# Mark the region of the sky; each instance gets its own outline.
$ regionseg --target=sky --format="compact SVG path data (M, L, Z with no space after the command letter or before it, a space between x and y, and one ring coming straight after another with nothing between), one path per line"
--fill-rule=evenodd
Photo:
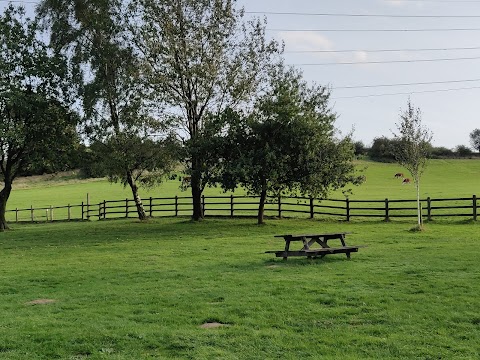
M285 62L302 70L307 82L328 86L331 90L331 105L337 116L336 126L343 135L353 131L353 138L370 146L374 138L384 136L391 137L409 98L415 107L421 108L422 123L433 132L433 145L454 148L458 145L469 145L469 133L480 126L480 0L237 0L237 4L246 10L246 18L258 16L267 18L267 36L285 44ZM32 11L35 0L22 2L28 10ZM9 2L0 0L0 11Z
M420 108L422 115L422 123L433 132L433 145L453 148L459 145L469 145L469 133L480 125L480 0L405 0L401 1L373 0L238 0L249 16L267 16L267 35L285 43L285 63L296 65L303 71L305 79L331 88L331 103L338 116L336 127L345 134L354 129L354 139L370 145L374 138L382 136L392 137L399 119L401 111L405 109L410 98L414 106ZM321 16L317 14L369 15L371 16ZM366 64L341 64L347 62L381 62ZM453 58L464 60L424 61L420 60L447 59ZM358 50L353 52L312 52L321 51ZM370 50L399 50L403 51L374 52ZM470 88L462 90L437 91L456 88ZM423 31L432 29L450 29L445 31ZM353 31L318 31L314 30L357 30ZM397 84L417 84L404 87ZM450 49L440 51L427 49ZM358 30L383 30L379 31L362 31ZM291 13L284 15L271 13ZM390 15L386 17L370 15Z

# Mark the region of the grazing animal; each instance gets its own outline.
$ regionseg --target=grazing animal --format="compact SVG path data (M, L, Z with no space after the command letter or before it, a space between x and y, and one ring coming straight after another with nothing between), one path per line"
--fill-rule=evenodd
M404 178L404 174L402 173L397 173L393 176L396 178Z
M405 185L406 184L410 184L411 182L412 181L408 178L404 178L406 179L403 179L403 184Z

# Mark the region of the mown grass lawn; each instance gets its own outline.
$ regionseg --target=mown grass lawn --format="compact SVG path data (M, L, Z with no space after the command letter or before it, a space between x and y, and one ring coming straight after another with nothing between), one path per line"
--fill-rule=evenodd
M424 233L408 232L413 224L405 222L383 223L350 223L303 220L269 220L266 226L256 226L254 219L208 219L199 223L193 223L184 218L164 218L142 223L124 220L101 222L22 225L0 235L0 359L356 359L478 359L480 355L480 265L478 258L480 239L478 223L429 223ZM286 263L263 252L282 248L283 242L272 235L292 232L351 231L346 243L366 245L348 261L344 255L330 255L322 259L291 258ZM199 326L206 322L219 322L229 326L205 330ZM40 305L28 305L32 300L49 299L56 302Z

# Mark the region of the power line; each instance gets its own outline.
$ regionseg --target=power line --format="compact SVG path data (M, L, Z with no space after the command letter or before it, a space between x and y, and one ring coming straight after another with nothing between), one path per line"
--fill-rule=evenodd
M376 61L367 61L341 62L319 63L313 63L293 64L291 65L300 66L319 66L342 65L349 65L372 64L378 64L401 63L406 63L425 62L448 61L472 60L480 59L480 57L460 57L458 58L447 58L425 59L403 60L398 60Z
M366 88L387 87L402 86L425 85L441 84L454 83L471 82L475 82L480 81L480 79L468 79L466 80L453 80L443 81L423 82L403 83L387 84L367 85L345 86L337 87L333 87L334 90L341 89L351 89Z
M267 28L266 31L279 32L432 32L455 31L480 31L480 28L434 28L412 29L359 29L285 29Z
M431 90L417 91L405 92L389 93L371 94L365 95L345 96L337 97L333 97L332 100L341 99L365 98L372 97L388 96L401 95L406 95L424 93L446 92L453 91L467 90L476 89L480 89L480 86L477 86L473 87L453 88L443 89Z
M359 52L373 53L384 52L410 52L433 51L446 51L469 50L479 50L480 47L456 47L452 48L433 48L403 49L361 49L339 50L298 50L284 51L284 53L338 53Z
M342 13L314 13L292 12L284 12L252 11L245 11L245 13L250 14L280 15L297 16L309 16L332 17L363 17L367 18L369 17L378 18L480 18L480 15L406 15L384 14L364 14Z

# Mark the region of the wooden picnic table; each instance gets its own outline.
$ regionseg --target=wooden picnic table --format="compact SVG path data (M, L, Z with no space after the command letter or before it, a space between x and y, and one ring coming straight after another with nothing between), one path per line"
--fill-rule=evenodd
M345 238L348 232L340 232L336 233L310 234L291 235L293 234L277 235L273 237L282 237L285 241L285 250L276 250L266 251L266 253L275 253L277 257L283 257L284 260L287 260L288 256L304 256L309 258L313 257L315 258L319 256L322 258L328 254L345 253L349 260L351 252L358 252L360 245L350 246L346 246ZM300 250L290 250L290 242L301 241L303 246ZM340 239L341 247L329 247L328 240Z

